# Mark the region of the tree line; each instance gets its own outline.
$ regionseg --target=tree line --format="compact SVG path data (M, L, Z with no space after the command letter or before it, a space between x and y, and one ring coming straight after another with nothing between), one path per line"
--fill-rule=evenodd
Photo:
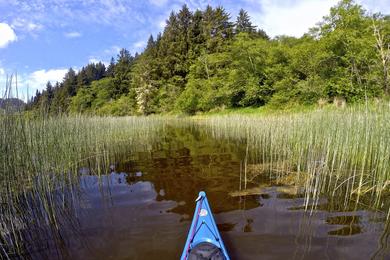
M370 14L352 0L342 0L330 10L329 14L300 38L284 36L277 36L272 39L262 30L253 25L247 12L242 8L234 22L224 8L207 6L205 10L190 11L185 4L178 13L172 12L167 20L164 30L155 37L150 36L144 51L140 54L131 55L128 50L122 49L116 59L112 59L107 68L103 63L89 64L77 72L70 68L62 82L57 82L54 86L49 82L42 92L38 91L26 107L31 110L44 111L51 114L68 113L86 113L102 115L127 115L175 112L192 114L219 108L233 108L264 105L277 106L300 104L312 104L321 100L328 102L335 98L342 98L350 102L357 102L369 98L390 95L390 17L380 14Z

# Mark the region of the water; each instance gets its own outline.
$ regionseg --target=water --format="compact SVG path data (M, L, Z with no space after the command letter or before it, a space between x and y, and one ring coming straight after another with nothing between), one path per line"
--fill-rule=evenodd
M301 188L287 183L276 183L267 175L245 182L245 145L226 141L215 140L200 130L185 128L171 128L160 141L145 150L124 157L112 165L111 172L100 178L92 174L86 169L81 169L81 200L77 212L78 230L67 238L67 253L62 255L69 259L179 259L183 248L195 205L195 199L200 190L205 190L226 246L233 259L349 259L390 258L388 247L384 213L371 211L363 208L353 211L339 211L337 205L330 205L326 197L321 198L315 211L304 211L304 199Z

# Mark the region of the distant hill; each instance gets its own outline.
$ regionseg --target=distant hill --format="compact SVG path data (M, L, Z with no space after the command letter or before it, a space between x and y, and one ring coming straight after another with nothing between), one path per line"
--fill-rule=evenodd
M25 103L25 102L17 98L12 98L4 99L0 98L0 110L14 111L18 111L23 110L26 104Z

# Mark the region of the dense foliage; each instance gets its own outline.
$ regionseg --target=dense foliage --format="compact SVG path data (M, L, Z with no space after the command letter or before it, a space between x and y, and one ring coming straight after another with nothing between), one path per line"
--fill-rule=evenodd
M230 108L265 105L278 106L289 104L311 104L319 101L328 102L336 98L344 99L348 102L354 102L372 97L379 97L390 94L390 17L379 14L370 15L359 5L350 0L343 0L330 10L329 14L305 35L300 38L281 36L270 39L265 32L253 25L247 12L241 9L235 22L231 22L230 15L221 7L208 7L203 11L191 12L185 4L179 12L170 14L163 32L154 37L150 36L143 54L133 56L125 49L121 50L116 60L112 59L110 64L107 68L101 63L87 65L78 72L70 69L61 83L57 83L53 87L49 82L45 91L38 92L28 105L28 109L41 110L52 114L65 113L88 113L102 115L120 115L177 112L193 113L226 107Z

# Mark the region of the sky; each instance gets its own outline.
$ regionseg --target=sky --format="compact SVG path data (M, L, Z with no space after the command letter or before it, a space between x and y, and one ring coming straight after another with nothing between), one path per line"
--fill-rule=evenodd
M166 21L171 11L178 11L184 3L192 10L203 9L209 4L213 6L222 6L230 13L233 22L240 8L244 8L250 15L253 23L273 37L277 35L287 35L299 37L328 14L330 8L337 4L338 0L183 0L29 0L0 0L0 96L4 91L7 75L18 73L19 98L26 100L30 96L37 90L43 90L48 81L54 82L62 80L67 70L71 67L77 70L89 63L102 61L107 64L111 58L116 56L121 48L127 48L132 54L142 51L150 34L155 35L163 30ZM390 0L356 0L366 9L372 12L390 13Z

